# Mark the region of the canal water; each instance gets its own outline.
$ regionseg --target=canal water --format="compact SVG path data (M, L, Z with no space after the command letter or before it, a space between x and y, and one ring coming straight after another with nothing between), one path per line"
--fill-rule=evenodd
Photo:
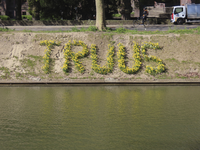
M67 86L65 87L0 87L0 150L200 150L200 86Z

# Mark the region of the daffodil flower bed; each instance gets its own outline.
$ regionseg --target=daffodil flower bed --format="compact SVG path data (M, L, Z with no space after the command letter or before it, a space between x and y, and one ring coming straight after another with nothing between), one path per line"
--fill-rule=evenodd
M43 58L44 62L44 67L43 65L42 69L47 75L50 71L50 57L52 49L54 46L60 46L60 42L56 43L56 41L52 40L43 40L45 41L41 41L40 44L42 46L47 46L47 49L45 49L45 54Z
M89 51L87 45L81 41L77 42L75 39L72 44L71 40L70 42L69 40L67 44L65 44L64 51L64 57L65 61L63 66L62 68L65 73L67 73L69 70L70 57L71 57L76 67L80 73L83 73L85 70L84 66L82 64L79 60L79 59L84 57L88 55L89 53ZM72 46L81 46L83 47L82 51L80 51L77 53L71 51Z
M155 49L160 49L160 47L158 43L145 42L141 47L141 49L143 56L144 60L149 61L151 60L158 63L158 66L157 67L153 67L149 65L146 66L146 70L145 71L150 74L153 75L161 73L165 71L165 66L162 60L159 58L155 56L147 56L146 51L146 49L152 49L157 50Z
M141 67L142 62L141 64L140 50L140 46L136 43L134 44L133 49L134 53L133 58L135 59L135 63L133 67L134 68L130 68L126 66L125 61L126 52L125 51L125 46L122 44L120 43L118 44L119 50L117 54L118 58L118 65L121 71L125 72L123 73L132 74L137 73Z
M127 67L125 61L126 52L125 51L125 46L121 43L118 44L119 49L117 53L118 61L118 66L120 70L127 74L134 74L138 72L141 68L142 64L142 60L141 56L146 61L153 61L157 63L158 63L157 67L153 67L149 65L147 65L145 70L147 74L155 75L161 73L165 71L165 66L162 60L159 58L155 56L148 56L146 52L147 52L147 49L160 49L160 47L158 43L154 43L148 42L142 43L142 44L141 48L136 42L134 42L133 51L134 64L132 68ZM80 73L82 73L86 70L79 59L85 57L89 54L88 46L82 41L78 41L78 43L75 39L73 42L69 41L65 45L63 52L64 50L64 57L65 61L63 66L62 68L65 73L69 72L69 69L70 59L72 59L75 65L75 66ZM97 50L97 46L94 44L92 44L91 47L92 69L96 72L100 74L107 74L112 72L114 67L114 46L110 45L108 45L107 61L106 65L102 66L98 65ZM45 55L43 58L45 63L42 69L45 73L49 73L50 71L50 59L51 51L54 46L58 46L60 45L59 41L57 44L55 41L51 40L40 41L40 45L45 45L48 47L45 51ZM73 46L82 46L83 50L76 53L71 50ZM142 53L142 56L141 55L140 53Z
M92 44L91 47L91 51L92 65L92 69L96 72L100 74L107 74L112 72L113 71L114 63L114 58L113 60L114 52L114 46L110 45L110 44L108 45L109 49L107 55L107 62L105 66L101 67L98 64L97 51L96 53L97 48L95 44Z

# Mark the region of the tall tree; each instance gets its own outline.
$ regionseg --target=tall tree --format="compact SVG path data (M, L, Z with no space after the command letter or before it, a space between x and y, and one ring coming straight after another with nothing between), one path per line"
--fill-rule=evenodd
M106 21L107 19L111 19L114 17L111 15L118 13L118 7L117 3L118 5L117 1L119 0L106 0L105 2L104 0L105 11Z
M41 11L40 12L41 19L48 20L60 20L61 18L65 19L69 19L71 20L76 19L76 17L80 0L40 0Z
M33 17L35 20L39 20L40 18L40 1L38 0L28 0L29 4L29 12Z
M21 13L21 3L22 5L21 0L17 0L16 11L16 19L18 20L22 20Z
M81 16L80 19L85 19L83 20L90 19L95 19L94 16L96 13L96 11L95 0L79 0L79 4L77 8L77 11L80 16ZM88 9L89 8L91 9Z
M120 18L123 20L129 20L130 18L130 13L132 12L131 1L132 0L119 0L119 9L122 17Z
M95 0L96 4L96 27L101 31L106 28L105 16L104 1L105 0Z
M41 20L55 20L66 19L70 20L81 19L87 20L88 19L95 19L96 10L95 1L96 0L28 0L29 2L29 12L35 19L36 12L39 12L36 14L39 14ZM117 5L116 1L119 1L117 0L105 0L104 3L105 14L104 15L108 18L112 18L112 14L117 12ZM39 2L39 4L36 4L36 2ZM39 11L35 11L38 9L39 9Z

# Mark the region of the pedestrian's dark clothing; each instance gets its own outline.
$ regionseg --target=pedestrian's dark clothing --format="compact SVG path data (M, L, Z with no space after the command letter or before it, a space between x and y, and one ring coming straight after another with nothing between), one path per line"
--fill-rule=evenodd
M142 20L142 24L144 24L144 20L145 22L148 15L148 12L149 11L145 10L143 12Z

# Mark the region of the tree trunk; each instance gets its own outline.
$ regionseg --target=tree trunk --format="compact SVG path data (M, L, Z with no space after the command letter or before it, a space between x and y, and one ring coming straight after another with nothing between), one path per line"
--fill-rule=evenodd
M95 0L96 4L96 27L101 31L106 28L105 17L104 1L105 0Z
M16 20L22 20L21 13L21 0L17 0L16 14Z

